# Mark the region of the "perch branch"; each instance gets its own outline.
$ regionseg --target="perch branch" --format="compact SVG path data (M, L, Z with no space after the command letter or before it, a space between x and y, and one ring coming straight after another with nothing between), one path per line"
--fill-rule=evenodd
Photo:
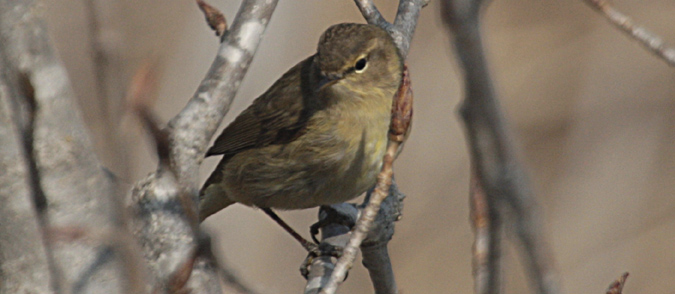
M668 65L675 66L675 49L667 45L660 36L656 35L646 28L637 24L628 16L619 11L612 6L609 1L603 0L582 0L600 13L614 26L641 44L645 48L668 63Z
M538 293L559 293L557 272L554 266L552 251L545 239L537 206L525 170L517 158L511 135L500 108L486 61L481 38L479 18L480 12L490 1L472 0L443 0L442 5L442 15L445 23L454 34L454 44L457 56L461 63L464 71L466 95L460 107L460 113L466 127L466 132L472 164L476 179L485 195L488 211L493 211L501 217L491 218L512 223L519 241L532 284ZM484 293L500 293L500 286L496 278L486 279L476 277L476 289L484 289ZM500 255L498 244L487 247L497 251L484 253L495 258ZM500 226L490 226L490 235L497 236ZM505 218L507 208L511 211L509 220ZM501 269L493 268L489 272L496 273ZM499 263L495 261L492 266L497 267ZM475 274L482 274L484 271L475 271ZM480 283L491 283L486 285Z
M321 242L318 248L323 248L331 246L340 248L344 248L347 244L351 235L351 227L345 223L353 224L358 218L359 211L354 204L343 203L327 206L322 206L319 212L319 222L329 222L321 228ZM334 270L334 259L330 256L320 256L310 259L309 272L306 276L307 282L304 293L307 294L317 294L330 278ZM341 219L333 220L329 218L336 217Z

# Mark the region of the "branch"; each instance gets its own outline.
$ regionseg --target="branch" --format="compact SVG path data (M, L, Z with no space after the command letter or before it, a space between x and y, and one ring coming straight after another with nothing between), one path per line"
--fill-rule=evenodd
M375 5L372 0L354 0L357 6L368 23L378 26L386 30L391 35L404 58L408 55L409 49L416 26L420 11L424 7L431 1L429 0L400 0L396 17L393 24L386 21Z
M37 102L35 99L35 90L31 82L29 77L24 74L19 74L19 79L18 84L26 111L25 121L23 123L22 136L21 140L23 144L23 156L26 160L27 168L27 179L29 184L32 203L36 213L39 229L42 235L42 242L45 249L46 257L51 279L50 282L52 290L57 293L62 293L64 281L63 275L57 264L54 255L54 247L47 234L50 227L49 216L47 212L48 201L42 186L36 155L33 146L34 141L35 121L37 113ZM18 101L13 101L14 107L12 111L13 117L17 126L22 125L18 117L22 111Z
M23 106L23 110L3 109L3 116L12 112L24 122L20 124L3 119L1 129L22 132L25 143L23 153L15 153L13 140L0 140L0 150L9 149L3 153L0 162L12 162L25 168L14 166L0 175L2 199L26 196L29 190L35 195L37 213L27 214L20 199L14 199L7 202L19 205L6 207L8 214L2 217L1 231L10 232L16 229L26 229L26 233L11 234L12 238L2 241L1 247L3 259L3 273L13 273L2 280L0 292L14 292L18 289L33 289L27 292L46 293L53 291L71 293L78 284L85 285L87 293L140 293L144 287L143 275L131 276L137 273L132 261L124 259L124 254L114 254L105 260L96 272L96 279L80 280L84 266L97 263L101 252L101 243L79 244L75 246L54 246L46 234L35 240L36 223L28 221L27 217L41 217L42 231L71 226L118 230L120 239L130 240L123 207L113 179L99 164L85 127L77 110L67 74L51 47L44 22L36 16L35 2L28 0L16 1L0 0L0 59L2 63L0 81L9 88L0 92L4 106L8 100ZM53 258L51 272L43 272L46 252L50 247ZM135 242L124 242L122 252L135 252ZM30 85L30 91L16 89L19 84ZM8 153L22 158L7 159ZM6 195L7 191L19 192L15 195ZM52 288L44 285L54 280ZM24 82L16 82L21 75ZM46 247L39 250L35 244ZM37 241L28 245L27 240ZM16 187L6 190L7 185ZM30 254L36 255L20 260ZM25 262L36 262L27 266Z
M631 18L617 10L606 0L583 0L583 1L602 14L611 24L638 42L645 48L662 59L671 66L675 66L675 49L667 45L662 38L640 25L634 23Z
M355 223L359 215L359 211L355 205L347 203L341 203L328 206L322 206L319 212L319 223L325 222L328 223L321 228L321 242L318 248L344 248L347 244L351 236L351 228L347 223ZM331 256L320 256L312 258L309 268L309 272L307 275L307 282L304 293L307 294L314 294L318 293L330 278L334 270L334 264L335 262Z
M31 198L32 191L28 179L30 177L28 168L29 164L21 138L24 124L21 120L23 111L17 112L18 102L23 99L13 98L20 97L16 80L16 72L11 71L4 54L0 54L0 138L0 164L3 168L0 178L0 208L0 235L13 237L9 238L0 238L0 262L3 266L3 281L0 285L0 292L5 293L19 292L24 293L49 293L53 288L49 281L53 279L49 263L47 249L44 245L44 236L36 217L36 212ZM0 53L4 51L3 45L8 43L0 42Z
M499 217L490 219L512 222L519 240L532 284L538 293L559 293L558 279L554 264L551 250L545 239L537 206L524 168L517 158L511 135L500 108L484 54L480 32L479 13L489 1L473 0L443 0L442 5L442 15L447 26L454 34L454 46L465 75L466 96L460 108L461 117L465 124L472 165L475 172L475 179L484 193L488 211L497 213ZM476 269L476 289L483 289L485 293L499 293L500 287L496 278L499 268L486 269L495 276L485 279L480 276L485 271ZM483 253L489 256L499 256L499 244L494 244L487 247L493 251ZM498 236L499 225L488 227L491 236ZM512 212L507 220L505 213L507 209ZM497 267L499 262L493 262L492 266ZM477 245L481 237L477 236ZM491 242L499 242L496 238Z
M389 255L387 246L394 234L394 223L402 218L402 214L404 194L400 192L393 177L388 197L384 199L377 217L370 230L368 235L361 245L362 262L368 271L376 294L398 293L398 289Z
M361 12L363 16L369 24L372 24L382 28L393 29L392 24L387 21L384 18L373 2L372 0L355 0L356 5Z
M399 191L396 183L393 179L389 195L383 202L373 226L368 235L361 245L362 259L364 266L368 269L376 294L398 293L392 266L389 258L387 246L394 233L394 223L401 218L404 194ZM327 223L321 229L322 238L318 248L344 248L347 244L351 235L351 228L358 218L361 210L365 206L374 190L370 190L367 195L364 204L358 208L355 204L344 203L321 207L319 214L319 223ZM330 256L320 256L312 259L307 277L307 283L304 294L317 294L333 273L335 260Z
M229 31L225 34L218 53L207 74L194 95L180 113L169 122L168 128L171 135L172 148L171 153L172 163L177 169L179 182L185 182L196 189L198 172L198 168L202 161L210 140L226 114L253 57L267 25L276 6L277 1L263 0L244 0L235 18ZM198 197L195 191L195 202Z
M180 290L184 287L190 287L193 292L206 293L220 293L220 285L211 283L219 279L217 268L212 266L200 255L195 255L199 247L199 238L198 223L196 215L198 169L203 159L208 143L227 112L252 59L265 29L276 6L277 1L263 0L244 0L232 24L231 29L224 34L218 53L207 74L194 95L180 113L173 118L164 132L168 134L169 145L168 156L169 164L161 164L156 172L136 184L132 194L133 206L136 216L134 224L135 231L154 277L158 289Z

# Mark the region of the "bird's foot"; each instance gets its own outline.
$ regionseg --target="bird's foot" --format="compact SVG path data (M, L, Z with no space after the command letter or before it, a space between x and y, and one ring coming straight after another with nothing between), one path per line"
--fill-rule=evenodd
M329 224L343 225L347 227L351 230L355 224L355 219L338 211L334 210L331 206L322 206L321 209L326 211L325 217L320 217L319 221L310 226L310 233L313 241L318 244L321 243L318 239L317 236L322 228Z
M312 245L305 248L308 250L308 254L300 267L300 271L303 277L306 279L308 278L310 268L312 264L316 258L324 257L339 258L343 255L343 248L326 243L315 244L313 243L308 243Z

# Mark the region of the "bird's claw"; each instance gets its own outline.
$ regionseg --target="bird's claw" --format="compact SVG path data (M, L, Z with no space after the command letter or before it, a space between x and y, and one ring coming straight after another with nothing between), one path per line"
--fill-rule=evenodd
M326 243L320 243L319 245L311 243L305 248L308 249L308 254L300 267L300 271L302 275L305 279L308 279L309 271L312 264L315 258L324 257L340 258L343 253L343 248Z

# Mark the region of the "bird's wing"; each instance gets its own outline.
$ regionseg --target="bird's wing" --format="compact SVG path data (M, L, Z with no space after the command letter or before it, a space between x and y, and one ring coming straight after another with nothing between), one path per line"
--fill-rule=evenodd
M287 72L267 90L264 94L259 97L230 124L226 127L207 152L206 156L217 155L223 155L230 156L247 149L260 147L287 142L296 138L302 131L310 114L306 110L307 93L303 93L303 88L301 84L306 83L306 72L303 68L311 65L312 56L296 65Z

